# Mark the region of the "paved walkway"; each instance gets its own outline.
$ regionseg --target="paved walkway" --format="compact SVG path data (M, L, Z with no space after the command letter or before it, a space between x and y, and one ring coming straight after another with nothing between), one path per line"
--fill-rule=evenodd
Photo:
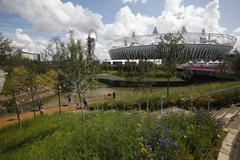
M12 124L17 123L17 116L15 115L10 115L12 116L1 117L0 120L0 129L7 126ZM34 117L34 113L32 112L27 112L20 114L21 121L22 120L30 119ZM44 109L44 114L50 115L59 111L59 108L57 107L51 107L53 108L48 108ZM76 109L76 105L71 105L69 106L62 106L61 108L63 112L72 111ZM35 112L37 113L38 116L39 114L39 112Z
M237 141L238 136L237 136L240 132L240 106L238 105L234 105L228 108L223 108L212 115L217 119L219 120L221 119L223 123L224 121L225 126L224 130L227 132L228 132L225 138L222 143L219 153L218 158L218 160L233 160L232 157L231 157L235 149L235 144L238 140ZM238 160L240 159L240 157L237 158L239 158Z

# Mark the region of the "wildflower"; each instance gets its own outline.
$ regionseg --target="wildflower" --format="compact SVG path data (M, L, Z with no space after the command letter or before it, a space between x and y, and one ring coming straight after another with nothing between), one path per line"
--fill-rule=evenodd
M159 122L156 127L158 129L162 128L161 127L161 124Z
M175 140L174 138L172 142L174 149L177 149L178 148L178 144L176 138Z
M188 156L188 160L193 160L193 156L191 154Z
M142 155L147 155L149 152L148 148L143 144L141 142L140 147L141 145L141 152L144 154Z
M221 137L218 133L217 137L220 138Z

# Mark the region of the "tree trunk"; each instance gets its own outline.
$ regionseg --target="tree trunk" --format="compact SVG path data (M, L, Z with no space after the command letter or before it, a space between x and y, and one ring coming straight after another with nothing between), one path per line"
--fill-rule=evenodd
M31 86L30 91L32 102L32 107L34 114L34 118L36 121L36 111L35 104L34 95L33 86Z
M61 110L61 99L60 88L59 81L58 83L57 89L58 99L59 113L60 116L61 114L62 111Z
M77 83L77 89L79 102L79 106L81 107L82 119L84 120L83 106L81 102L82 100L79 86L79 83Z
M167 83L167 97L169 97L169 93L170 83L170 79L169 74L168 72Z
M10 83L12 94L12 98L15 106L17 118L18 120L19 127L22 128L21 119L20 118L20 114L16 100L16 95L14 89L13 88L12 79L10 76Z

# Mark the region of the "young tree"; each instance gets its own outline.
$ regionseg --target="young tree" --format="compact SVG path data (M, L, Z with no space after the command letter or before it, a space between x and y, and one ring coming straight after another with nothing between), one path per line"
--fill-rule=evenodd
M92 83L91 83L94 79L95 72L94 65L93 61L87 61L86 56L84 53L84 50L82 45L80 41L79 40L75 41L74 36L74 32L72 31L69 32L70 37L69 42L67 46L68 50L69 64L70 62L68 69L70 69L68 73L69 73L72 81L75 85L76 87L76 91L78 95L79 103L79 105L81 105L82 99L82 97L85 93L91 86ZM83 106L81 106L82 116L83 120L84 119L83 110Z
M162 37L160 37L161 41L158 45L157 48L158 55L159 54L164 54L163 65L164 69L167 73L167 96L169 97L170 78L175 74L177 65L177 62L182 61L180 60L178 55L184 48L183 41L183 37L181 33L179 32L177 33L168 33L166 34ZM166 52L167 49L167 54L165 54Z
M235 76L239 79L240 79L240 62L239 64L240 60L240 52L238 50L234 50L234 57L230 59L230 63L234 72Z
M25 59L24 66L27 71L26 76L26 82L25 84L27 88L30 92L32 104L32 109L34 113L34 118L36 121L36 110L35 97L38 90L44 86L49 86L54 83L52 83L54 77L50 77L50 75L47 75L48 71L48 69L41 69L42 65L41 62ZM40 78L43 77L41 82L40 80L39 82L39 78Z
M6 54L7 52L11 52L12 50L12 41L4 37L0 31L0 66L4 67L5 66L9 64L10 63L6 63L10 61L7 59L6 60L7 55Z
M23 67L14 67L13 69L9 70L8 69L8 74L7 79L5 83L3 88L3 92L5 95L9 95L9 93L12 97L12 100L13 104L16 109L16 113L19 125L21 127L20 113L19 108L16 97L17 94L21 94L22 92L27 91L26 84L27 81L26 76L27 72L25 68Z
M61 64L63 59L64 51L64 44L61 40L60 36L55 36L51 38L49 43L45 50L45 54L46 54L51 57L52 57L53 62L52 64L54 68L55 69L57 74L56 78L56 82L55 87L54 87L57 92L58 98L59 115L60 114L61 114L61 81L61 75L60 77L61 71Z
M146 77L147 73L151 67L150 63L146 61L148 60L146 59L140 59L139 62L139 64L135 64L134 71L133 69L134 75L135 76L136 76L138 83L138 90L142 89L141 90L143 95L144 86L145 84L144 85L144 80Z

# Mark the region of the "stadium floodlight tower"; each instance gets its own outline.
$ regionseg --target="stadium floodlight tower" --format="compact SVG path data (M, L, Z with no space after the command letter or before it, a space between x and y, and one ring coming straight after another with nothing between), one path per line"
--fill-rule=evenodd
M188 32L185 27L182 27L181 32L183 38L182 42L185 48L177 54L178 58L181 57L187 57L187 59L194 61L202 61L206 62L211 61L222 60L225 56L229 54L232 49L233 49L236 42L237 38L231 35L216 33L207 33L205 29L202 30L202 32ZM161 38L167 33L159 33L155 27L152 34L140 35L133 34L132 36L114 40L108 43L109 53L112 60L119 60L130 59L134 60L146 58L149 59L165 59L166 55L168 54L169 50L163 47L160 53L157 48L159 43L161 43ZM175 32L171 34L176 34Z
M97 58L94 53L95 49L95 47L97 39L97 34L95 30L91 29L88 34L87 43L87 60L92 61L97 59Z

